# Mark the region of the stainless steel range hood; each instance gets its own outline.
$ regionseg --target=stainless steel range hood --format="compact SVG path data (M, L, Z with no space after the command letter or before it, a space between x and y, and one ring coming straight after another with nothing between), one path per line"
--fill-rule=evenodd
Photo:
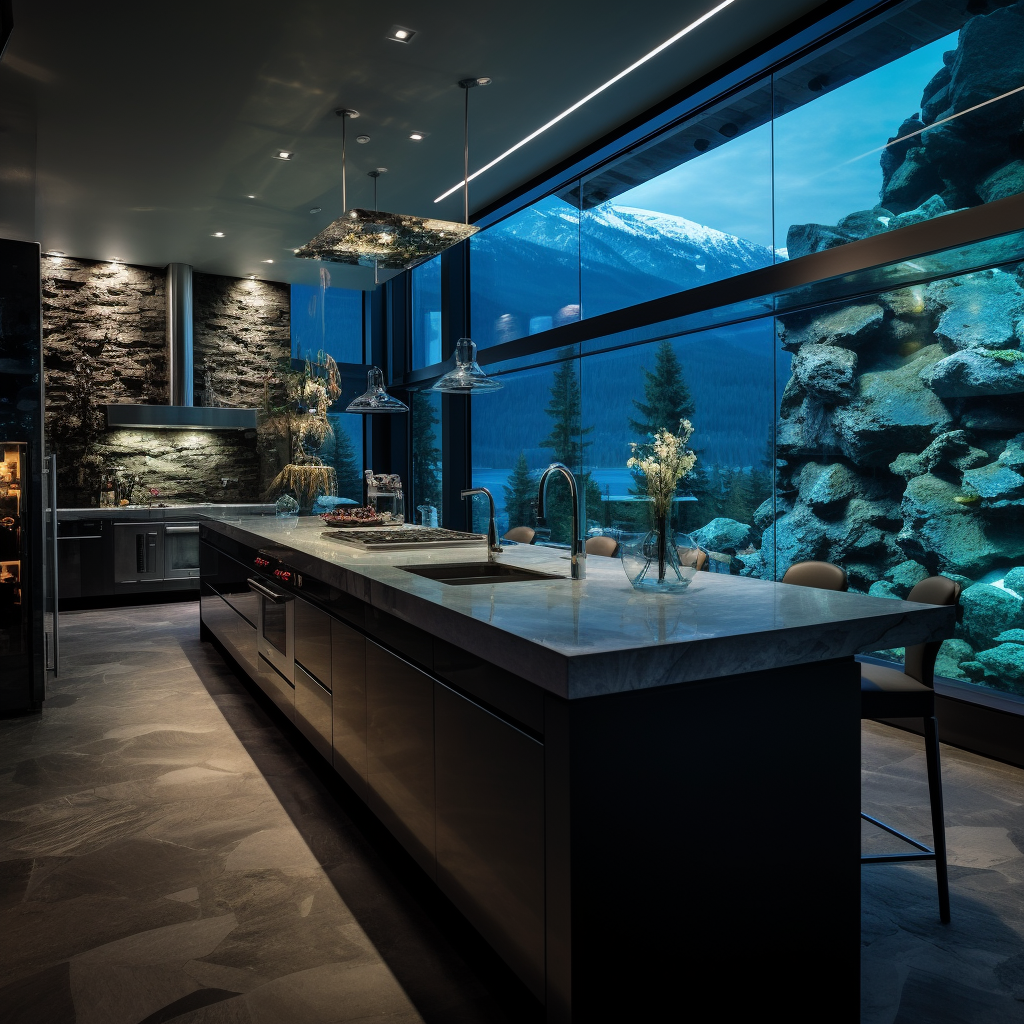
M192 266L176 263L167 265L166 275L169 404L165 405L107 405L107 425L113 428L196 430L254 430L257 425L256 409L193 406L193 313Z

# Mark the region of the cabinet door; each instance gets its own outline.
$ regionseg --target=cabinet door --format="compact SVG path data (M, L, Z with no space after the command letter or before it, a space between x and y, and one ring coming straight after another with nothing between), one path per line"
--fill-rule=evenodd
M264 692L277 706L288 719L294 722L295 716L295 701L294 686L279 673L263 656L259 655L256 660L256 682Z
M256 629L216 593L205 589L201 592L200 607L202 620L246 672L256 681L257 674Z
M432 878L435 874L435 834L433 714L433 679L371 641L366 640L367 739L367 804Z
M249 588L247 580L253 571L241 563L206 543L200 543L200 563L202 580L213 588L229 604L255 627L258 619L258 606L257 595Z
M295 629L295 660L327 690L332 690L331 642L331 620L327 613L306 601L297 598L294 603Z
M294 672L295 722L296 726L323 757L330 761L332 753L332 694L300 666L296 664Z
M544 751L543 744L440 683L435 686L435 728L437 884L540 999L545 997Z
M163 579L163 553L164 523L151 522L146 524L114 523L114 582L119 584Z
M366 800L367 720L366 677L366 641L362 634L334 618L330 621L331 633L333 732L333 761L336 772L361 796Z

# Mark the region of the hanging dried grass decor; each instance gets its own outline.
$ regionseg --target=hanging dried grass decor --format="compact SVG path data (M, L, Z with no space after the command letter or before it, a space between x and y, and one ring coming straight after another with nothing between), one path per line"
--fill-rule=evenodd
M296 400L298 408L296 414L298 420L293 461L282 469L273 480L267 492L267 497L277 496L289 489L294 493L302 514L308 514L317 498L322 495L336 496L337 492L337 475L334 468L325 464L318 454L323 445L334 436L327 413L330 407L341 394L337 364L332 357L321 352L318 356L316 371L323 370L323 375L314 375L313 366L307 358L305 370Z

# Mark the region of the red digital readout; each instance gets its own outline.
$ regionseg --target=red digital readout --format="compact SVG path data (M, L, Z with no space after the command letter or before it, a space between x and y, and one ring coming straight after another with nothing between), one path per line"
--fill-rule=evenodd
M254 561L256 566L261 567L267 567L271 564L268 560L261 558L257 557Z
M274 571L274 575L286 581L290 580L292 573L289 571L278 569Z

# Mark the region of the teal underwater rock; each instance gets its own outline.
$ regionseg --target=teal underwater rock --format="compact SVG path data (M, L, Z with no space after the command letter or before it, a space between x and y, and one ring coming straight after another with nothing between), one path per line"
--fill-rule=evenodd
M1020 567L1015 567L1005 574L1003 582L1004 586L1008 588L1024 598L1024 568Z
M997 642L996 638L1009 630L1024 629L1024 600L1011 592L988 584L977 584L964 590L961 596L963 611L963 624L971 641L980 649L990 648Z
M928 301L942 310L935 331L936 338L951 351L985 348L997 350L1017 348L1020 340L1018 334L1020 320L1024 315L1024 292L1013 275L999 270L989 270L938 281L927 288Z
M984 667L986 674L986 679L992 678L996 680L1017 683L1024 682L1024 646L1014 643L1003 643L996 647L979 653L975 660Z
M749 546L752 534L751 526L731 519L719 517L712 520L703 527L691 534L700 546L710 551L732 554Z
M1024 629L1020 628L1017 628L1005 631L997 636L995 640L997 644L1017 644L1024 645Z
M850 349L834 345L804 344L799 348L792 361L791 370L793 377L806 393L825 403L836 404L848 401L856 391L857 354Z
M923 369L922 379L926 386L938 396L944 398L960 398L1009 395L1024 393L1024 363L1003 361L981 349L954 353Z
M950 639L943 642L940 648L934 670L936 676L947 678L964 680L969 678L960 666L965 662L975 659L975 652L971 644L963 640L955 639Z

